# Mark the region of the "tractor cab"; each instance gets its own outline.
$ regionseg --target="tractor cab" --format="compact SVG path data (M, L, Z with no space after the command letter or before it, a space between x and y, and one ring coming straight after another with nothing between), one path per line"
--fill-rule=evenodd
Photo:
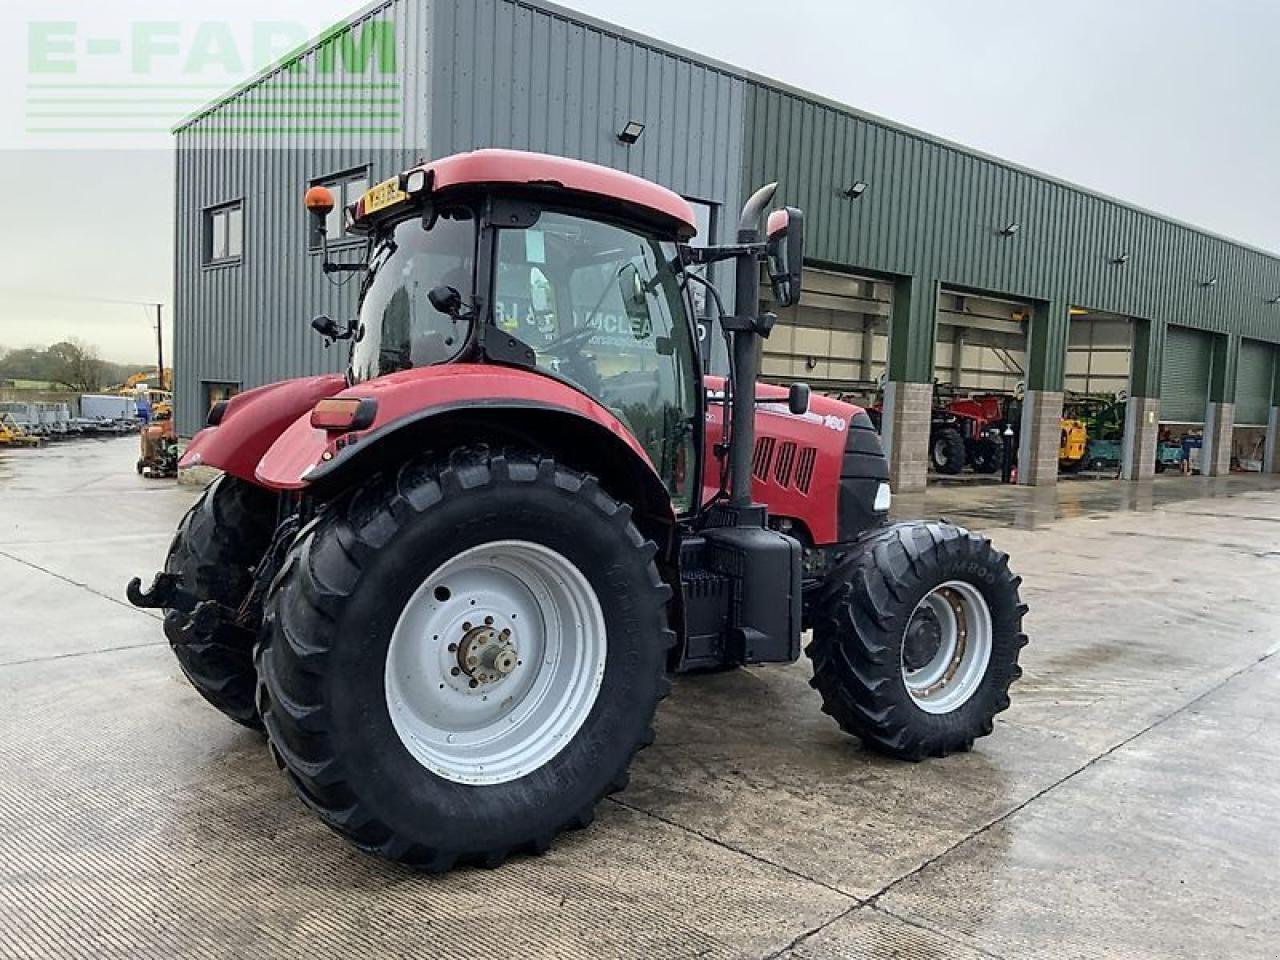
M704 399L687 268L689 259L717 256L683 246L697 231L693 211L683 198L629 175L562 158L485 149L422 165L377 185L345 211L348 232L368 238L361 261L332 263L325 248L324 272L362 274L357 317L344 328L322 316L312 324L324 337L351 340L347 382L354 386L401 371L443 364L494 363L526 368L564 382L602 405L641 446L681 512L696 506ZM322 238L335 201L327 188L314 187L305 198ZM721 257L744 256L755 279L767 244L726 249ZM789 277L783 296L798 297L798 277Z

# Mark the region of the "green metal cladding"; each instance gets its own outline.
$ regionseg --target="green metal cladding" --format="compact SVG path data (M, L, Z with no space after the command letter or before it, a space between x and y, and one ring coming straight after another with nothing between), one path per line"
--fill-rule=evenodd
M1039 305L1032 327L1029 387L1061 390L1068 305L1272 342L1280 341L1280 306L1265 302L1280 293L1280 259L1072 186L815 98L752 80L747 94L746 185L778 179L780 201L805 208L807 259L917 280L910 325L895 344L895 375L922 383L931 379L934 332L932 298L919 294L938 283L1024 299ZM841 194L855 180L869 187L857 201ZM1020 226L1012 237L1000 233L1011 222Z

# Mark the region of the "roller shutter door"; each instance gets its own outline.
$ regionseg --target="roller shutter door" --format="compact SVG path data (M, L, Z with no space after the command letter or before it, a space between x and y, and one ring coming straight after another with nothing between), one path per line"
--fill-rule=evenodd
M1207 334L1184 327L1170 326L1167 332L1161 390L1160 419L1165 422L1200 424L1204 422L1207 401L1213 343Z
M1241 344L1237 375L1235 423L1244 426L1265 426L1268 421L1272 399L1272 388L1274 369L1274 347L1270 344L1245 339Z
M779 319L768 339L763 341L761 375L766 381L787 383L798 380L810 383L815 389L841 391L876 379L884 370L887 359L889 317L891 310L892 286L885 282L832 270L805 267L800 304L782 310L772 303L771 292L766 284L762 289L762 309L775 311ZM864 358L865 332L870 327L871 356Z

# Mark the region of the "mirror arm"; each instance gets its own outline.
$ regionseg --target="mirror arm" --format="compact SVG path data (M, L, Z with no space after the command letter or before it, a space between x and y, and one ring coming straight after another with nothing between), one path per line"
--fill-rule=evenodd
M322 257L322 272L327 275L335 273L362 272L369 270L368 263L344 263L331 260L326 224L324 219L319 219L318 227L322 243L321 247Z
M703 265L733 259L742 255L762 256L767 250L767 244L763 242L717 246L697 247L680 244L679 251L686 265Z

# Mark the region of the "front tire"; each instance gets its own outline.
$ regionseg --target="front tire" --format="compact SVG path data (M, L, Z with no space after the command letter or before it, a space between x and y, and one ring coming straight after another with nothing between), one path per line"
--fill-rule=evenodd
M419 460L337 504L301 533L268 597L258 661L259 703L271 746L301 798L332 828L366 851L437 873L463 862L494 866L515 852L543 852L560 831L589 824L599 799L625 787L631 757L654 738L650 722L668 687L664 666L674 639L666 618L671 593L652 562L657 549L632 524L630 508L614 500L592 479L547 459L461 450L445 460Z
M821 694L825 710L845 730L873 750L911 761L969 749L976 738L992 733L995 714L1009 707L1008 686L1021 675L1017 656L1027 640L1020 627L1026 608L1019 599L1019 579L1008 570L1007 555L995 550L987 539L945 523L902 523L867 534L824 585L816 607L813 639L806 651L815 666L812 684Z
M993 474L1000 473L1004 466L1005 454L1003 442L990 438L982 438L974 443L971 451L970 462L975 474Z

